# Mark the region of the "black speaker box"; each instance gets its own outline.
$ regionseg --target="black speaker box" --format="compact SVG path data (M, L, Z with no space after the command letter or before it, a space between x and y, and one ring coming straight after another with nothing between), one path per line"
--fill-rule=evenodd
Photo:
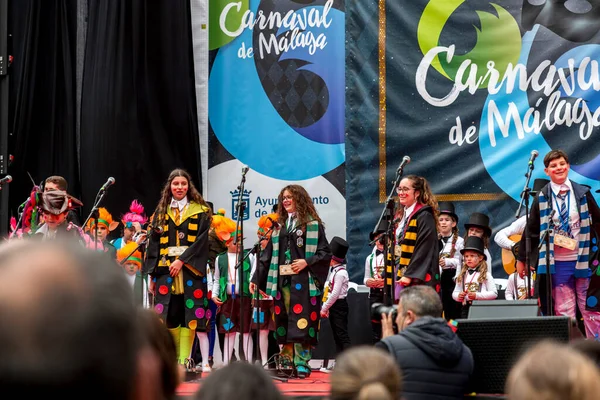
M561 342L569 342L572 320L567 317L534 317L532 318L497 319L465 319L457 320L457 334L473 354L475 364L470 390L477 393L494 394L504 393L505 382L510 370L519 357L534 344L544 339L551 339Z
M509 300L489 300L473 301L473 302L469 310L468 319L493 318L499 319L500 318L529 318L539 316L540 312L537 299L518 300L517 301Z

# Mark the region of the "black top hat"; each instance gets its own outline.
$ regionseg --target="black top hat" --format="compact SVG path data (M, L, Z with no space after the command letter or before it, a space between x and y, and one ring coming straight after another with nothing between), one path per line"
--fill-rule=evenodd
M471 214L468 222L464 225L467 230L472 226L481 228L484 230L488 237L490 237L492 232L491 228L489 226L489 218L486 214L476 212Z
M335 236L337 237L333 237L330 243L330 247L333 259L338 262L343 262L346 256L349 246L345 239Z
M546 186L550 181L546 179L535 179L533 185L532 191L532 195L535 195L540 192L542 188Z
M208 201L206 201L206 202L210 209L213 214L214 212L214 204L212 202Z
M460 250L460 253L464 255L464 252L468 250L477 252L478 253L484 256L484 260L487 260L487 256L485 255L484 248L484 243L482 238L475 236L469 236L466 240L464 246L464 248Z
M445 214L449 215L454 218L454 219L457 223L459 219L455 212L455 208L453 203L451 202L440 202L438 203L439 213L441 214Z

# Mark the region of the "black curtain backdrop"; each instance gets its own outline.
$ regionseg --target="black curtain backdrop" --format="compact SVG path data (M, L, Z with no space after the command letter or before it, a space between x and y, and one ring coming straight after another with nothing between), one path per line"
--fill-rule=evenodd
M185 0L126 0L114 1L88 0L87 37L77 37L76 1L45 1L13 1L14 42L21 52L19 86L14 85L11 94L15 104L14 135L15 161L12 172L19 184L11 189L12 212L25 198L32 185L16 171L26 169L39 180L53 174L64 175L69 181L70 191L84 202L82 221L87 217L99 189L109 176L113 176L117 182L107 193L102 204L117 218L125 212L133 199L138 199L144 204L147 214L151 214L159 198L160 191L170 171L175 168L185 168L190 172L197 187L201 188L200 160L194 85L194 75L189 2ZM73 56L77 41L85 40L80 118L79 147L75 130L75 72Z
M11 135L9 139L9 153L14 154L14 161L8 171L14 177L10 189L10 214L15 215L17 206L23 202L33 186L27 172L38 183L50 175L63 175L70 184L69 190L77 195L80 191L75 126L75 55L76 31L74 2L63 0L47 1L29 0L9 1L9 31L12 35L12 43L14 59L10 72L10 96Z

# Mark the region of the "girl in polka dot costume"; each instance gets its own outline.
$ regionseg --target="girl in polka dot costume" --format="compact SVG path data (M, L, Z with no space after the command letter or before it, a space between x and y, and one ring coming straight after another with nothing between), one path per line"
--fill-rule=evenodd
M170 330L176 345L180 364L186 364L191 352L195 332L197 331L202 355L208 355L209 343L207 333L210 316L207 282L208 236L211 220L210 209L191 181L190 174L180 168L172 171L164 188L158 205L151 219L152 230L150 235L145 266L152 278L149 285L149 292L155 295L154 309Z
M258 263L257 273L253 275L250 291L254 293L259 288L275 298L274 305L276 328L275 336L282 347L281 355L292 360L301 379L310 375L309 361L312 353L312 347L317 345L322 291L328 273L331 254L323 226L310 196L302 186L290 185L283 188L278 197L278 220L279 228L275 229Z

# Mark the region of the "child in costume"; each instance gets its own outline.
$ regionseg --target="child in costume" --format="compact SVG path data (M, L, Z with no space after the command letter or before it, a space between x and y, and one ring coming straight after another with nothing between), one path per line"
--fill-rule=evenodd
M474 236L469 236L465 242L465 247L461 250L464 260L464 264L459 275L456 279L456 283L453 295L454 300L462 304L461 318L467 318L469 310L473 300L493 300L497 298L497 289L492 276L489 270L484 251L484 242L480 237Z
M144 213L144 206L136 200L133 200L127 213L122 216L121 221L123 225L123 236L111 242L116 249L120 249L130 242L132 241L136 241L136 234L140 235L142 232L142 226L145 225L148 219Z
M235 243L234 238L239 233L235 232L227 242L227 253L221 254L216 258L212 292L212 300L219 308L218 328L220 332L225 334L225 344L223 350L223 361L225 365L229 364L233 352L236 333L242 333L243 349L246 360L251 361L253 356L253 345L250 332L251 328L252 301L249 289L250 278L254 272L256 267L255 255L250 254L243 260L242 265L236 268L239 263L239 242ZM243 288L239 289L239 276L240 272L242 275Z
M274 302L272 297L267 295L261 291L256 291L253 300L252 324L254 329L258 331L258 336L260 351L261 363L267 369L269 340L269 332L275 331L275 323L273 314L274 310ZM270 238L278 216L275 212L270 214L261 216L258 222L258 227L257 234L260 241L260 246L261 252L265 248Z
M346 299L347 295L349 278L346 270L345 259L349 246L345 240L337 236L331 239L330 246L332 255L330 263L331 269L325 287L324 302L320 312L322 318L329 318L338 355L351 345L350 339L348 333L348 304Z
M376 239L375 245L371 253L367 256L365 261L364 284L370 289L369 294L369 310L376 303L383 303L383 291L384 283L383 274L385 266L384 253L384 239L383 235L379 235ZM378 342L381 338L381 325L379 321L375 320L371 320L373 343Z
M449 202L439 202L438 230L440 242L439 263L441 271L441 282L442 300L444 316L447 320L456 319L460 317L460 308L458 303L453 299L452 294L455 287L455 276L462 263L462 256L460 252L464 245L464 239L458 235L458 217L455 211L454 203Z
M488 249L489 247L489 242L492 231L491 227L489 225L489 216L479 212L475 212L470 215L468 222L464 225L467 231L464 240L466 241L468 237L476 236L482 239L484 244L484 254L491 273L492 260L491 255ZM462 271L457 270L457 276Z
M129 242L124 246L117 250L117 260L124 269L128 280L132 287L134 295L135 303L146 308L149 306L148 299L148 295L147 276L143 276L141 271L142 263L142 254L136 242Z
M98 209L98 216L97 220L90 218L86 227L86 232L91 239L86 247L107 253L114 259L116 259L116 249L107 239L109 233L118 227L118 222L114 221L111 215L106 208L102 207Z

